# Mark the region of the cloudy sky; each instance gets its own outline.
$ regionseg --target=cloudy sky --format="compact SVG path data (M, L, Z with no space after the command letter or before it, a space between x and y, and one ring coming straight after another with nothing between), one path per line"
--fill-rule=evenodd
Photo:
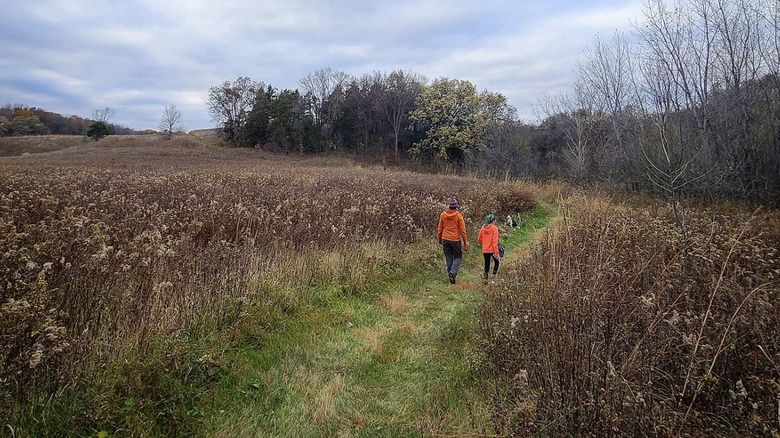
M606 38L617 30L628 30L641 16L643 0L225 0L209 2L196 0L0 0L0 104L23 104L65 114L89 117L91 109L109 106L115 113L112 122L136 129L157 128L165 104L175 103L183 112L183 123L187 130L212 127L205 104L208 87L243 76L281 88L298 88L299 78L325 66L357 76L374 71L408 69L432 79L443 77L472 81L478 89L503 93L525 121L534 122L532 104L542 93L571 90L576 60L597 33Z

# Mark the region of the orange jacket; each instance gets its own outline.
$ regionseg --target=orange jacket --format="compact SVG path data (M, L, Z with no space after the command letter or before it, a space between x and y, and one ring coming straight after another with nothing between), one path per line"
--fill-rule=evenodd
M456 241L460 241L462 236L462 238L464 245L468 245L467 241L465 223L461 214L456 210L448 210L440 214L438 226L438 232L437 236L439 241L443 240Z
M499 231L497 227L492 223L487 226L482 227L479 234L478 239L482 246L482 253L498 253L499 239Z

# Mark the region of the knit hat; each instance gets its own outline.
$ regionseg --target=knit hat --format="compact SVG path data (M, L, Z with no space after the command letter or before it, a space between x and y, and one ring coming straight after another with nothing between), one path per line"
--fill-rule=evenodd
M457 209L458 207L458 203L456 199L454 198L450 198L449 201L449 208L452 209Z
M495 221L495 216L492 214L490 214L486 217L484 226L487 226Z

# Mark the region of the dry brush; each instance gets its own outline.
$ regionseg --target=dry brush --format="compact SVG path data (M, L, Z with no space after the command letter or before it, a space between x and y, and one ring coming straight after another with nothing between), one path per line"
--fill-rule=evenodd
M689 211L690 231L689 263L684 263L681 234L669 206L652 204L641 208L618 206L597 198L578 198L562 212L562 225L547 234L527 259L506 271L511 278L508 287L489 297L481 320L489 373L500 382L495 395L494 422L498 430L511 437L540 433L562 436L767 436L779 433L778 398L780 391L780 311L777 306L780 295L780 217L775 213L749 213L701 208Z

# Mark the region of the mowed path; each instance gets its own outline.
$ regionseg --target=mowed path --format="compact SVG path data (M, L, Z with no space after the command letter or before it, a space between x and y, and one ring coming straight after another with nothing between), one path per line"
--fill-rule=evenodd
M336 296L327 304L300 315L260 350L242 350L235 359L233 401L226 400L204 435L230 437L395 437L490 436L490 389L477 375L476 367L479 357L475 345L483 296L502 286L484 287L479 278L483 258L477 245L472 244L472 250L465 253L461 273L455 286L447 283L442 254L440 272L426 272L397 281L373 296ZM514 236L506 241L511 245L521 241ZM527 236L530 229L519 232Z

